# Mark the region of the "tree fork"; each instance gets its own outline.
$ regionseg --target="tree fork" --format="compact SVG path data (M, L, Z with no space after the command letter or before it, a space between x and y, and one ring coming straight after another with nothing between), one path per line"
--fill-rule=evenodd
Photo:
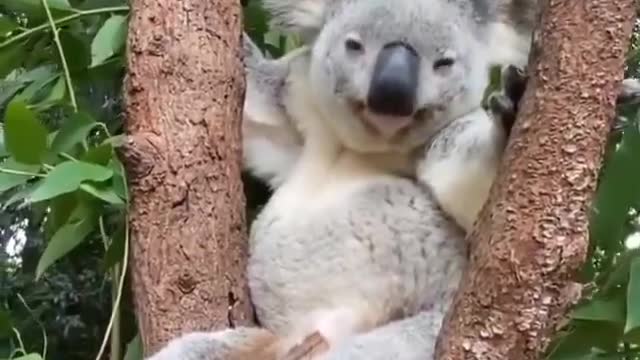
M488 202L482 210L477 223L469 238L473 245L469 268L443 326L437 346L437 358L441 360L476 359L508 359L529 360L537 359L545 349L559 322L579 295L580 287L572 280L584 263L588 248L588 215L607 138L614 115L617 91L623 76L625 55L635 19L634 0L542 0L541 21L535 34L528 68L530 77L519 114Z
M241 179L241 117L245 87L241 50L242 16L240 2L231 0L133 0L128 41L128 72L125 82L127 143L124 150L132 197L130 212L133 286L140 331L147 355L153 353L170 339L187 331L220 329L232 325L251 324L252 315L245 275L247 252L244 196Z

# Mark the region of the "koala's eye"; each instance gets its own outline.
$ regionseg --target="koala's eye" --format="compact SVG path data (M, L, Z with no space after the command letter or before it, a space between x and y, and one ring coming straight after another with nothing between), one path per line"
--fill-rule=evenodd
M363 45L361 41L360 40L353 37L350 37L345 40L345 48L349 51L355 52L359 52L363 50Z
M441 69L443 68L452 66L455 62L456 61L452 58L447 57L436 60L433 65L433 66L435 70Z

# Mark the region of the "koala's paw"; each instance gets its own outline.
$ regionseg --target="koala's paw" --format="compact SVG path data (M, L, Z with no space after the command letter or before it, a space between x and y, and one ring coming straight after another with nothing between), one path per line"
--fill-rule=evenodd
M199 332L193 332L171 340L164 348L145 360L172 360L176 359L189 360L212 360L223 359L224 354L229 352L229 346L223 341L221 341L215 333Z
M510 134L517 115L520 101L525 91L528 78L526 71L512 65L503 67L501 79L502 79L501 90L493 93L489 96L488 101L489 109L494 119L499 122L507 134Z
M260 348L265 344L273 341L274 336L269 332L263 329L244 327L233 329L228 329L216 332L194 332L183 335L170 341L166 346L146 360L234 360L245 360L256 359L258 358L248 355L253 347Z
M290 349L285 356L283 360L302 360L313 359L317 356L326 352L329 350L329 345L326 339L318 332L314 332L303 340L301 343L297 344Z

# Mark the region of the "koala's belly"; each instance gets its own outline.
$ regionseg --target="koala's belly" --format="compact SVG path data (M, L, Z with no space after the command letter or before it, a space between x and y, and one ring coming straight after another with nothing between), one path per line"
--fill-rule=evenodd
M344 197L340 196L318 208L307 211L295 210L295 216L284 215L282 207L267 205L255 221L251 231L251 254L248 272L250 288L259 319L264 326L280 333L289 331L292 325L315 310L341 307L354 308L366 307L381 318L373 320L379 323L412 314L423 308L438 306L455 291L466 261L466 248L462 231L439 210L429 192L408 180L384 178L356 187Z

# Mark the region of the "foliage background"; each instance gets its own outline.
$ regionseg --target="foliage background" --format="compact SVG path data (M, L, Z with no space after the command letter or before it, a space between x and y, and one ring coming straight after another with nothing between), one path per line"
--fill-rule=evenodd
M128 5L122 0L3 0L0 8L0 207L0 359L141 359L141 351L126 274L127 227L125 214L127 199L125 175L116 150L121 141L122 125L121 85L124 73L124 47L127 29ZM581 279L589 286L589 294L560 331L549 355L553 359L640 359L640 220L640 126L638 105L619 108L619 120L611 136L591 221L592 255ZM295 41L269 29L267 16L257 0L243 3L245 15L245 30L268 55L278 57L295 45ZM245 174L249 219L270 196L264 185ZM630 49L627 76L640 76L640 37L637 30ZM493 73L492 87L500 81Z

